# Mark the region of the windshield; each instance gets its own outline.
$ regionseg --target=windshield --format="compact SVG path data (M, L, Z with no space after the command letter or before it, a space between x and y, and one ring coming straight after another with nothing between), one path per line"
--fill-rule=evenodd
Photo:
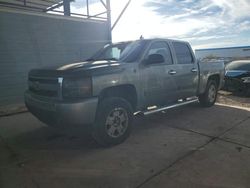
M250 60L249 62L247 61L234 61L230 63L226 66L226 70L243 70L250 71Z
M127 42L115 44L108 45L106 46L95 54L92 58L88 59L89 60L119 60L123 62L133 62L137 60L140 56L144 48L146 41L136 41L132 42Z

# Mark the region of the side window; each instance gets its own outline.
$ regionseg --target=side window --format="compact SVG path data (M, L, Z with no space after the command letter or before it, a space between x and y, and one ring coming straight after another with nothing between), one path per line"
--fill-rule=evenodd
M121 58L120 57L121 51L120 49L116 47L117 48L112 48L112 56L117 59Z
M104 54L103 58L105 59L116 58L114 59L119 59L120 57L121 51L122 50L117 47L115 46L111 48L108 48Z
M177 59L178 64L189 64L193 63L193 58L191 54L190 48L187 45L187 44L179 42L174 42L173 44L175 51Z
M163 42L154 42L151 46L148 52L147 56L151 55L152 54L159 54L163 56L166 64L173 64L173 62L171 54L170 49L167 43Z

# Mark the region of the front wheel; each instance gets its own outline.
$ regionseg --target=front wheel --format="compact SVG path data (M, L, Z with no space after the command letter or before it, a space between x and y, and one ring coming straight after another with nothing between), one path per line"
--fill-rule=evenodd
M215 102L217 97L218 88L217 84L215 80L209 80L206 88L205 93L199 96L199 101L201 105L205 107L209 107L213 105L214 105Z
M93 126L92 136L100 145L105 146L110 146L122 143L130 134L131 130L131 126L133 117L132 108L131 106L125 99L116 97L111 97L109 98L103 99L100 103L98 108L95 122Z

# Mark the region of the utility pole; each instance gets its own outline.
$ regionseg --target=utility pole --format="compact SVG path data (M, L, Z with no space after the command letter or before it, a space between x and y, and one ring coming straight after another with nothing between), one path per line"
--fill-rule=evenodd
M69 16L71 15L70 6L70 0L63 0L64 14L64 15Z
M108 39L111 44L112 42L112 30L111 27L112 29L111 22L111 9L110 0L106 0L107 15L108 29Z
M129 0L121 12L116 20L111 28L111 32L112 31L119 21L128 7L131 2L131 0Z

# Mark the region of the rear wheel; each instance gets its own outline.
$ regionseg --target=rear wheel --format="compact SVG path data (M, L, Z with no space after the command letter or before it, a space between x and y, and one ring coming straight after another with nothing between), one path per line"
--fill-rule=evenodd
M131 126L133 117L132 108L131 106L125 99L116 97L111 97L109 98L103 99L100 103L98 108L95 122L93 126L92 137L101 145L106 146L110 146L122 143L130 134L131 130Z
M213 105L214 105L215 102L217 97L218 88L217 84L215 80L209 80L206 88L205 93L199 96L199 101L201 105L205 107L209 107Z

